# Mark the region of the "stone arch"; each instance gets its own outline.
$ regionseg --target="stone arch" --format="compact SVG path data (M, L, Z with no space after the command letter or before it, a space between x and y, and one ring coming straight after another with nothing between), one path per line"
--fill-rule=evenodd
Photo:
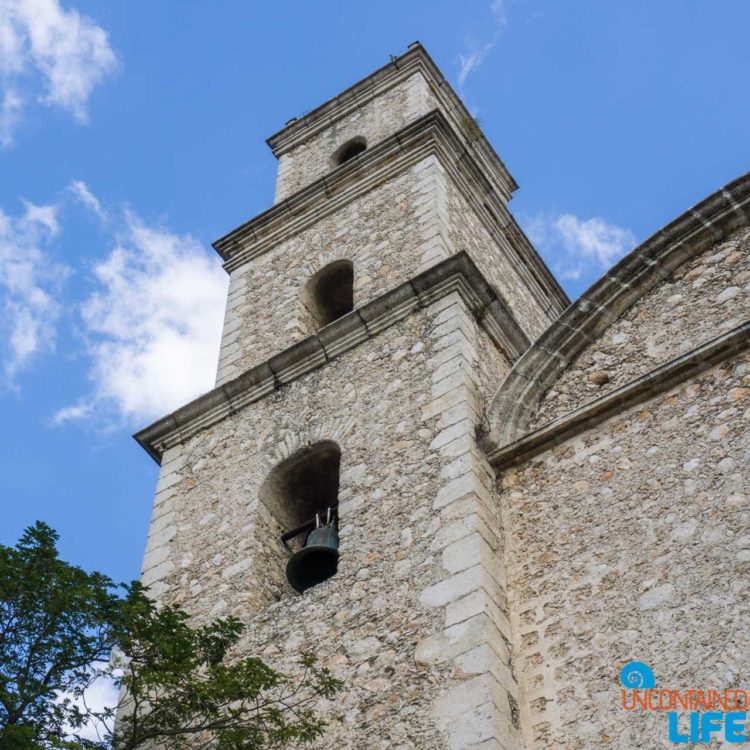
M331 158L331 166L335 168L347 162L366 150L367 146L366 138L358 136L348 140L339 147L334 153Z
M626 311L658 285L672 280L672 276L678 268L733 232L750 224L750 172L714 193L652 236L619 262L564 312L522 355L494 396L488 410L489 433L486 447L493 449L513 442L527 432L544 396L581 353L599 339Z
M354 304L354 269L352 261L348 259L338 259L330 262L317 271L303 286L300 296L303 305L313 318L316 328L321 328L353 310Z
M269 603L274 599L295 595L286 577L286 568L291 557L303 547L307 534L303 532L293 538L284 540L284 535L304 526L320 512L325 520L326 510L331 509L333 521L337 518L338 497L341 466L341 450L337 442L329 439L304 442L296 445L295 450L283 450L276 454L276 461L267 461L273 464L259 488L254 528L255 542L253 546L258 552L257 558L263 566L263 577L258 596Z
M301 525L312 518L316 513L338 504L338 498L341 451L337 443L330 440L313 442L300 448L275 465L264 481L259 490L259 499L277 519L281 527L289 531Z
M332 442L340 447L356 427L356 420L353 416L345 419L337 418L322 419L313 424L295 427L284 432L267 453L263 459L264 472L267 476L273 471L274 467L298 452L320 442Z

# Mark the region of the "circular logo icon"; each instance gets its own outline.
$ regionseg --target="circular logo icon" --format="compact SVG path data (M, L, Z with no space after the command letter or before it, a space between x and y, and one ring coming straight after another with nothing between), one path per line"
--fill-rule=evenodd
M654 674L650 667L642 662L634 661L625 665L620 672L620 679L623 686L628 689L649 689L654 688L656 683Z

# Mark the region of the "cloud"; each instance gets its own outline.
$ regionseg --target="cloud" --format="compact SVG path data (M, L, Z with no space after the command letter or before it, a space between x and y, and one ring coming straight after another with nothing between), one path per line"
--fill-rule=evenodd
M106 219L106 213L97 197L92 194L85 182L78 180L74 180L68 185L67 190L71 193L75 200L93 213L100 219Z
M110 734L113 728L114 720L103 715L108 709L117 709L119 702L119 692L114 677L116 670L112 671L107 661L94 661L87 668L89 684L81 691L78 690L58 693L56 700L59 704L67 701L71 708L75 706L84 714L92 714L87 723L80 727L67 726L63 728L66 734L66 739L72 739L78 737L94 742L101 742Z
M613 224L600 217L582 219L570 213L556 215L539 215L524 222L528 234L533 243L547 256L557 274L563 279L576 280L585 276L595 278L610 267L636 245L637 239L633 232L628 229Z
M53 415L52 422L56 425L62 425L69 422L77 422L82 421L88 418L92 415L93 408L93 404L82 400L81 402L65 407L59 410Z
M465 43L466 50L458 55L459 72L457 78L459 90L462 89L468 76L480 66L496 44L502 32L507 25L507 0L493 0L490 8L493 20L492 28L494 32L489 40L479 42L473 36L467 36Z
M80 307L91 362L89 376L93 386L92 393L58 411L52 419L58 424L95 417L116 417L139 423L161 416L213 387L218 356L228 279L218 260L190 235L178 235L162 226L150 226L130 210L124 210L119 218L109 216L108 220L117 223L112 246L107 255L93 270L94 289ZM76 190L80 196L88 195L97 202L83 201L92 206L102 207L82 182Z
M64 265L55 263L47 249L50 242L58 233L57 205L38 205L23 200L24 210L19 216L13 217L0 210L0 307L2 314L0 321L0 351L5 385L13 385L16 375L36 355L53 347L55 338L55 328L60 309L55 297L69 272Z
M14 134L22 118L23 108L32 97L44 105L60 108L70 113L80 122L86 122L88 100L94 88L117 69L118 60L109 43L107 33L90 19L79 14L75 9L67 10L62 8L58 0L0 0L0 145L9 146L13 141Z
M0 145L8 147L12 142L12 134L21 121L23 105L22 99L18 93L14 88L8 87L2 93L2 102L0 102Z
M83 698L75 701L82 710L87 710L99 714L108 709L113 709L118 706L119 698L119 691L115 685L114 679L103 675L97 679L86 689ZM93 742L100 742L113 730L114 720L90 720L87 724L75 731L78 736Z

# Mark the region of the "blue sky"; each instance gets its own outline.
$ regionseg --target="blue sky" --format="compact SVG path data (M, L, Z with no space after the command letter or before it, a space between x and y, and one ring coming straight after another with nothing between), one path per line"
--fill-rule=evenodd
M263 141L288 119L317 105L378 67L419 38L463 97L521 186L510 206L572 296L577 296L628 250L700 199L750 168L748 80L750 5L742 0L585 1L523 0L468 2L191 2L0 0L0 413L4 427L0 441L0 542L10 544L37 518L60 530L64 557L122 580L138 576L157 467L130 437L135 430L211 385L226 281L209 242L270 206L276 162Z

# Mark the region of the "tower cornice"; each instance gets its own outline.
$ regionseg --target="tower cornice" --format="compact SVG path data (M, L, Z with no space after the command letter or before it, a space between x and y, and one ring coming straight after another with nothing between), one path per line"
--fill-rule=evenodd
M512 363L528 348L529 342L506 303L497 293L465 252L459 252L321 329L316 333L287 348L234 379L215 388L135 434L136 441L159 463L163 452L285 385L323 366L328 362L373 337L420 309L452 293L458 293L479 323Z
M212 244L225 262L225 268L230 272L266 252L388 180L400 174L428 156L435 155L499 246L505 251L511 264L537 298L543 309L547 309L552 301L552 314L559 314L570 302L561 287L542 261L505 205L509 194L509 185L497 186L441 110L433 110L388 138L242 225Z
M406 52L334 97L328 100L300 118L293 119L282 129L267 139L267 143L277 158L348 115L352 112L416 73L421 73L441 107L461 133L463 138L498 183L507 184L509 194L519 187L505 165L477 125L475 120L420 42L413 42Z

